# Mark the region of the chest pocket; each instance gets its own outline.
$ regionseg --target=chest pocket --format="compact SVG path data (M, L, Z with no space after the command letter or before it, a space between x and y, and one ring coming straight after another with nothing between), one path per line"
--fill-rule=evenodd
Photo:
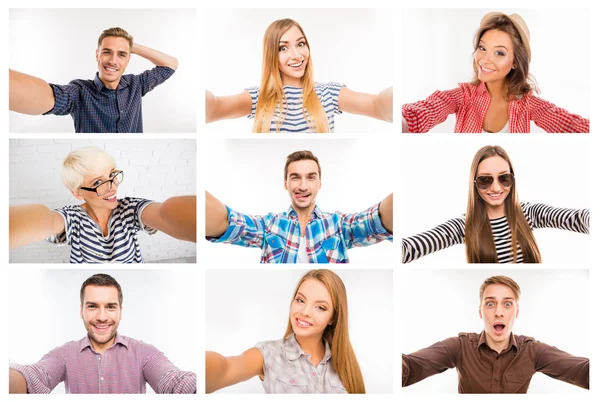
M515 364L514 366L509 368L506 372L504 377L506 381L505 384L505 392L514 393L521 392L525 392L532 377L535 371L529 371L524 364Z
M325 239L319 243L316 244L315 247L318 263L327 263L348 262L346 258L344 257L343 252L339 250L340 246L340 240L339 236L335 235Z
M335 377L331 376L328 380L330 388L330 392L328 393L337 394L345 394L348 392L347 391L340 379L336 375Z
M304 375L291 375L283 373L276 375L276 383L274 393L297 394L303 394L308 393L308 388L307 381Z
M263 262L280 262L285 250L285 241L282 237L272 233L268 233L265 237L265 246L263 250Z

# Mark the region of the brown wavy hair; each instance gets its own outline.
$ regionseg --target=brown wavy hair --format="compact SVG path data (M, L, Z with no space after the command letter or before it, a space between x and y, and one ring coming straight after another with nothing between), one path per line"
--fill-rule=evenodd
M484 160L498 155L509 163L510 173L515 174L510 158L504 149L499 146L485 146L477 152L472 162L469 179L469 190L465 229L465 240L467 260L470 263L498 263L498 258L490 222L487 213L486 203L478 193L475 182L478 166ZM518 198L515 181L511 187L508 195L504 202L508 224L512 234L511 239L511 244L513 256L513 262L517 262L518 248L520 246L525 263L541 263L541 255L531 229L526 219Z
M507 33L510 37L513 45L514 55L514 68L510 70L505 79L507 91L505 100L508 101L519 99L532 92L540 93L534 78L529 72L530 55L517 29L512 21L505 15L498 14L488 19L480 27L474 37L473 46L474 46L473 57L473 63L474 77L471 84L477 85L481 82L478 77L478 67L474 56L478 49L480 40L486 31L495 29Z
M292 304L302 283L308 279L314 279L324 284L328 291L332 299L334 314L333 312L332 323L327 326L323 334L323 339L328 342L331 348L331 358L335 369L348 393L365 393L365 388L361 370L350 342L348 327L348 309L346 291L345 287L339 276L330 270L324 269L316 269L308 272L301 278L294 292L292 299ZM292 324L289 320L284 339L293 334Z
M287 114L287 102L283 88L281 73L279 69L279 42L283 34L295 25L300 30L306 41L306 45L310 51L310 45L302 28L296 21L289 19L284 19L271 22L264 35L263 47L262 77L256 109L256 116L252 132L259 133L270 133L271 121L275 119L277 132L279 132ZM302 84L303 105L302 112L311 130L320 133L329 132L329 121L314 88L312 58L309 54L304 74L301 80Z

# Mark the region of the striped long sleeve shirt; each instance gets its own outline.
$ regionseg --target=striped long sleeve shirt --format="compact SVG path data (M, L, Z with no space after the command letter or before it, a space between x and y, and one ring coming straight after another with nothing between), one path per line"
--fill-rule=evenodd
M303 113L303 96L301 88L290 86L284 86L283 88L287 106L282 109L276 106L275 115L281 114L285 116L280 128L280 132L289 132L293 133L304 132L311 132ZM316 83L314 89L325 111L329 124L330 132L334 132L335 126L334 115L343 113L339 110L338 103L338 97L343 84L329 82L331 83ZM250 93L252 100L252 111L248 118L255 118L256 114L256 110L259 94L259 87L254 86L245 89ZM270 132L277 132L276 120L271 122Z
M402 115L406 122L410 133L426 133L437 125L445 121L450 114L456 114L455 133L482 133L484 119L491 103L491 99L484 82L477 85L461 83L458 88L446 91L437 91L423 101L402 105ZM564 109L558 107L551 103L531 94L526 94L520 99L509 102L509 133L530 133L530 121L534 121L537 126L550 133L589 133L589 120L578 115L569 113Z
M26 380L28 393L39 394L50 393L59 383L64 382L66 393L101 394L132 394L146 393L146 383L148 383L156 393L196 393L196 373L181 371L166 358L163 353L153 346L137 340L117 334L114 344L105 351L103 355L94 350L87 336L79 341L71 341L49 352L36 364L30 365L10 364L10 368L19 371Z
M324 213L316 206L306 227L306 252L310 263L346 263L350 261L346 251L353 247L364 247L386 240L393 241L393 235L384 228L379 215L379 203L362 212L350 214L345 214L340 212L330 213ZM297 214L291 205L286 213L273 213L262 216L242 214L227 207L229 226L226 232L220 238L206 238L211 242L232 244L248 247L256 247L262 249L261 263L297 263L298 258L301 234L301 229Z
M464 243L465 231L465 216L452 219L428 231L402 239L403 263L408 263L429 254L449 247L458 244ZM580 210L554 207L539 203L522 203L521 205L525 216L532 229L547 228L557 228L582 233L589 233L589 209ZM505 216L490 220L495 245L499 263L513 263L513 255L511 246L512 234ZM518 245L517 263L523 263L523 258L521 249Z

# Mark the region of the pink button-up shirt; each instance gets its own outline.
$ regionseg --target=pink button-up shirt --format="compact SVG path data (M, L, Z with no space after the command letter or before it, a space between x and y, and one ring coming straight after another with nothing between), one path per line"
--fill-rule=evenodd
M38 363L31 365L10 364L10 368L17 370L26 378L28 393L50 393L59 383L64 381L66 393L86 393L90 394L107 393L119 394L130 393L146 393L146 381L156 393L196 393L196 373L178 370L156 347L140 341L117 334L114 344L101 355L94 350L87 336L79 341L72 341L54 349L43 357Z
M427 132L437 125L445 121L449 114L456 114L455 133L481 133L483 129L483 122L491 102L491 99L484 82L477 85L462 83L456 89L445 91L437 91L423 101L402 105L402 114L408 126L408 131L412 133L423 133ZM589 133L589 120L560 108L551 103L531 94L526 94L520 99L509 102L509 133L530 133L530 121L534 121L537 126L550 133Z

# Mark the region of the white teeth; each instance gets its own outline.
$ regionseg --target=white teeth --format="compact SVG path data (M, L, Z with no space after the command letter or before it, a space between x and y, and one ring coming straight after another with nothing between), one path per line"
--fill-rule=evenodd
M110 197L104 198L106 200L112 200L116 198L116 192L114 195Z
M107 67L105 67L105 69L112 72L116 72L117 70L113 68Z
M296 64L291 64L288 66L293 67L299 67L301 66L303 62L300 62Z
M487 73L492 72L495 70L491 69L488 69L482 66L480 66L481 68L484 72L489 72Z
M297 319L297 322L300 326L307 327L311 326L311 324L301 320Z

